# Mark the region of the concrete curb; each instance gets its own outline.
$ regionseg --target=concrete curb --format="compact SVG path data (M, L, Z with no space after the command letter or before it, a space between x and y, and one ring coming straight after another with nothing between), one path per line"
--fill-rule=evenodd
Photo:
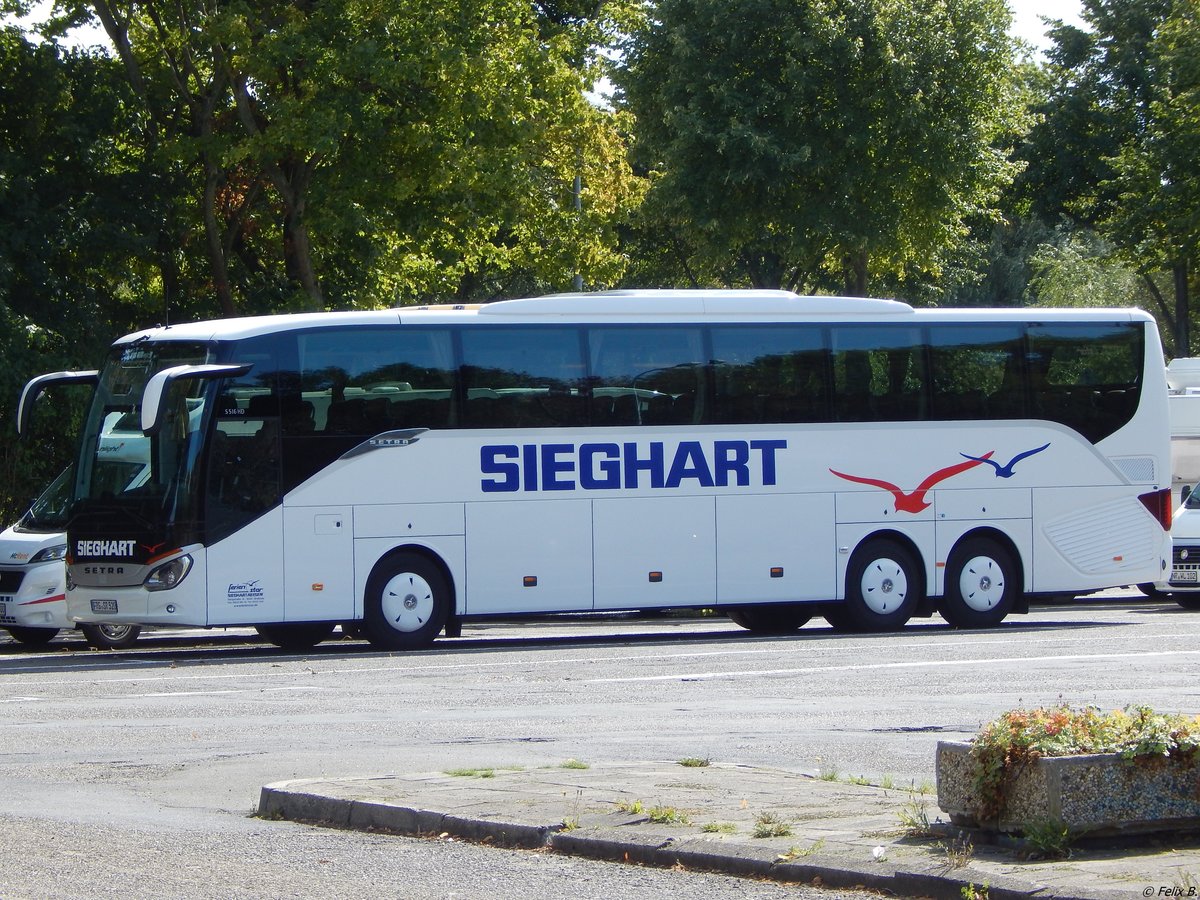
M455 779L442 775L389 776L373 779L305 779L268 784L261 789L258 817L340 828L423 837L446 837L507 848L544 850L577 857L666 868L675 867L789 883L820 884L828 888L868 889L903 897L961 900L966 886L986 887L989 900L1128 900L1139 887L1171 885L1171 877L1152 875L1121 890L1068 863L1031 873L1053 876L1046 880L1018 877L978 859L959 869L937 862L894 833L879 845L879 859L871 855L880 820L876 792L846 795L846 786L794 781L794 774L756 770L758 794L748 794L752 801L767 796L772 783L813 795L817 803L832 802L828 819L809 820L805 838L789 839L809 846L791 846L779 841L756 842L747 836L745 826L738 837L688 834L650 823L645 815L590 808L569 828L561 817L563 788L579 783L547 772L507 773L509 779ZM674 774L663 767L636 772L612 767L596 779L610 795L616 784L639 784L634 776L652 774L661 780Z

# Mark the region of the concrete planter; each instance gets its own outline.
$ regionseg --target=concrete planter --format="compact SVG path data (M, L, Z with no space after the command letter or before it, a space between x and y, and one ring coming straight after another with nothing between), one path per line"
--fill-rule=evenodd
M1167 758L1129 762L1114 754L1040 758L1014 773L1005 791L1005 806L998 820L980 820L981 801L972 787L973 770L969 743L938 742L936 760L938 804L954 824L987 828L1005 832L1021 832L1031 825L1048 822L1063 823L1073 835L1160 831L1200 827L1200 762Z

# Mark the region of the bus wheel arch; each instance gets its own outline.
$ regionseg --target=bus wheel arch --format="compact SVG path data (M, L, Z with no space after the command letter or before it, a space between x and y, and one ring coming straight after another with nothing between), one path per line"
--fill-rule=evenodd
M830 605L823 615L836 629L860 632L877 632L900 630L916 611L926 592L926 578L922 556L911 538L899 532L881 531L865 536L852 552L846 569L845 598L842 603Z
M363 628L369 641L381 649L398 650L422 649L429 646L455 614L455 598L452 578L443 560L424 547L407 545L392 550L378 560L367 579L364 597Z
M1010 538L996 529L982 528L968 532L958 539L947 558L943 592L938 604L939 613L955 628L990 628L1000 624L1007 615L1020 607L1023 597L1024 572L1020 554Z

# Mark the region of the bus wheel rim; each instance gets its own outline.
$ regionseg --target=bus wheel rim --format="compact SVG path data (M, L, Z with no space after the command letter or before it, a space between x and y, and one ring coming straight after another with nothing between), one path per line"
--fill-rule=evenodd
M965 605L970 609L979 612L989 611L998 605L1004 596L1005 586L1005 578L1003 569L992 557L981 555L969 559L961 569L959 577L959 592Z
M874 614L885 615L895 612L904 602L908 592L907 573L899 563L889 558L880 558L874 560L867 565L860 580L861 596L867 608Z
M420 575L410 572L403 572L392 577L385 586L382 593L382 612L390 627L398 631L407 633L417 631L431 619L435 606L434 592L429 583Z

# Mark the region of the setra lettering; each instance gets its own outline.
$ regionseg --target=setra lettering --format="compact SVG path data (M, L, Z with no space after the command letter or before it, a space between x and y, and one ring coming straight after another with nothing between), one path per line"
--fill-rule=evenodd
M707 487L775 485L777 479L776 454L787 447L787 440L761 440L683 441L671 447L663 442L586 443L577 445L566 443L482 446L480 452L481 488L484 493L585 490L598 491L646 488L674 489L686 486Z

